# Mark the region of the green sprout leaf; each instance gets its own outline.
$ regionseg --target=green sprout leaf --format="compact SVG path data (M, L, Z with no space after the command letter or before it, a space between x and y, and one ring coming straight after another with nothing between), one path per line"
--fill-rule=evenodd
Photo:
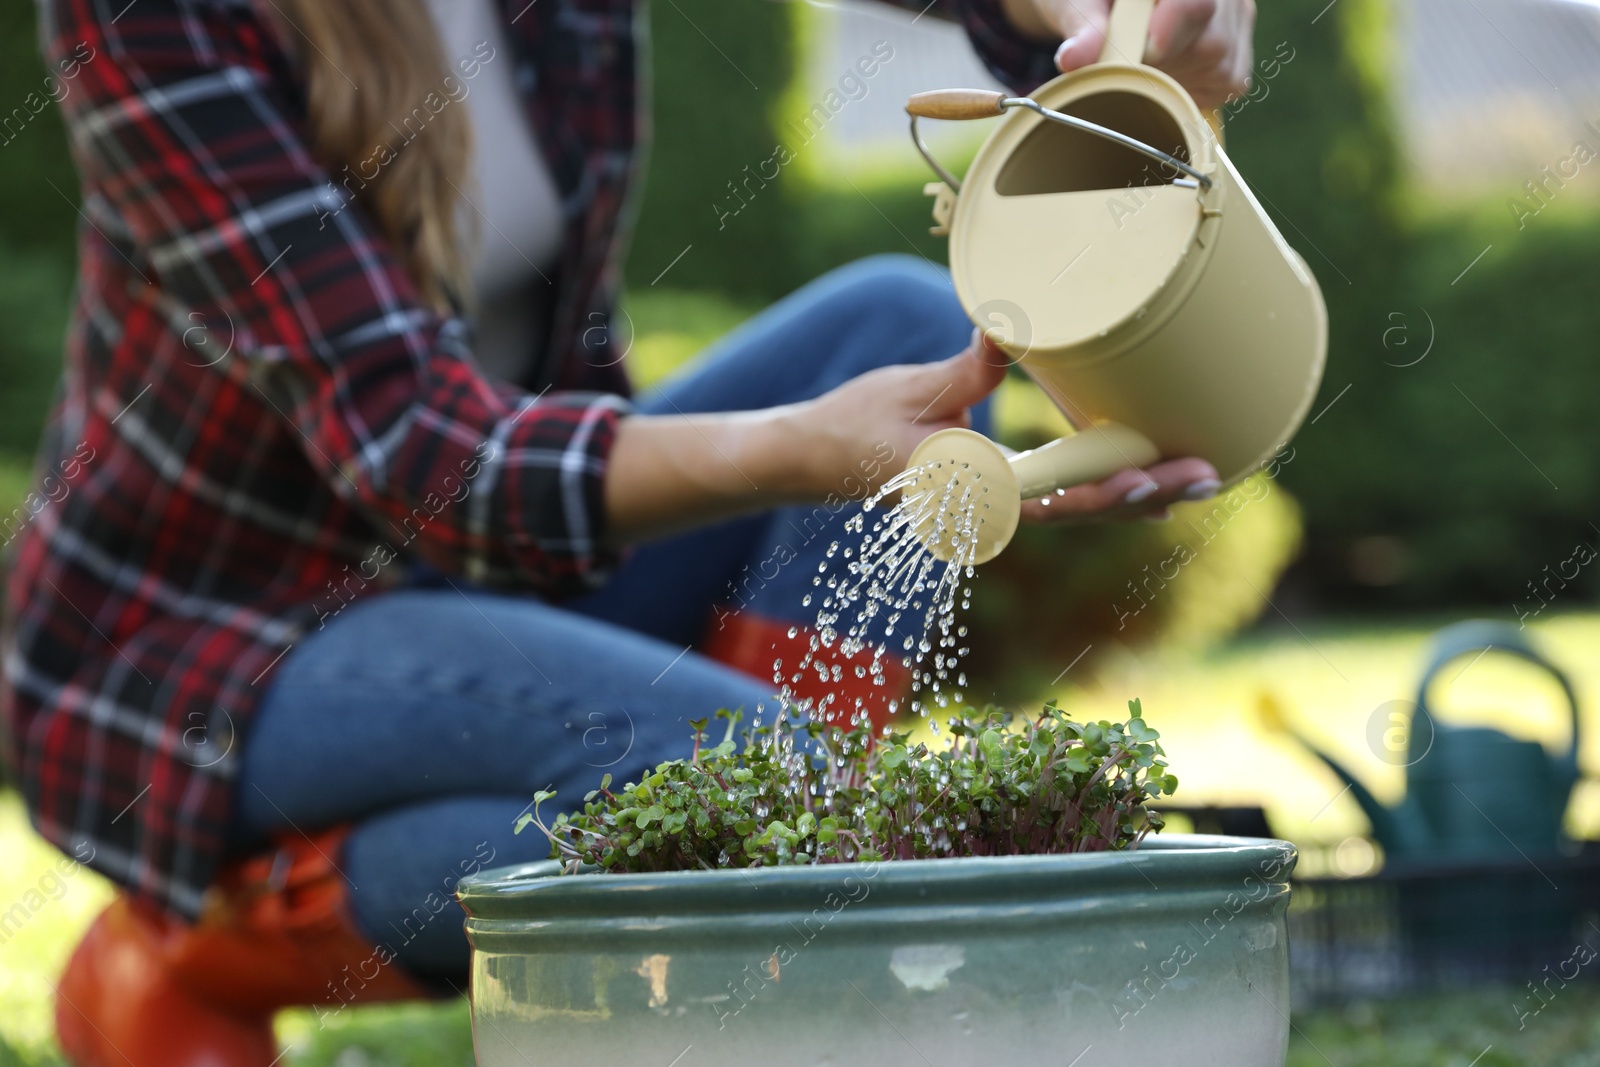
M517 819L517 832L534 824L550 838L554 857L570 872L586 867L614 873L1131 849L1162 825L1159 814L1143 807L1146 801L1173 794L1178 780L1168 770L1157 732L1146 724L1139 700L1131 700L1128 720L1078 723L1050 703L1031 720L993 707L966 709L949 724L950 747L933 753L904 734L873 735L866 726L849 729L786 718L736 733L741 714L722 710L727 736L714 748L703 747L708 719L693 720L695 750L689 759L667 762L613 793L609 774L584 799L583 810L545 822L539 805L555 796L550 790L537 793L532 812Z

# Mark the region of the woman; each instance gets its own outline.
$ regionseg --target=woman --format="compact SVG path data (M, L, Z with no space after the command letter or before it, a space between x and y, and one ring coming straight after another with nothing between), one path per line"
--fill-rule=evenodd
M633 405L608 332L638 127L638 49L632 0L134 0L55 0L42 5L47 58L79 65L64 110L83 184L80 275L62 396L41 451L40 476L61 488L18 540L7 602L5 740L37 828L124 888L77 949L58 990L61 1044L77 1064L270 1064L272 1011L292 1003L336 1013L348 1002L459 990L468 954L451 889L464 872L539 855L541 842L509 833L534 790L553 784L569 806L605 771L623 779L688 747L687 718L770 699L772 665L805 640L798 601L845 506L896 472L926 433L965 421L1004 373L998 355L977 345L942 273L917 260L873 259L820 279L749 323L656 394ZM1020 90L1093 59L1101 45L1105 0L951 0L986 61ZM1160 0L1149 53L1210 106L1241 86L1249 63L1250 0ZM1029 505L1033 518L1146 514L1216 490L1215 471L1181 459ZM620 547L644 545L614 570Z

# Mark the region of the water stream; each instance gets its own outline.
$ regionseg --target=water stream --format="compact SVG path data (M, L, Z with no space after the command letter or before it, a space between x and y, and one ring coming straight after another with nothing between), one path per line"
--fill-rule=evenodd
M794 687L810 673L825 683L841 682L845 668L885 686L884 657L895 656L912 672L910 711L929 719L936 710L962 701L967 678L958 665L969 650L963 643L968 629L958 623L958 610L969 608L979 521L978 477L936 479L929 469L916 466L890 479L846 525L846 546L833 542L803 602L808 607L821 596L808 651L791 671L782 660L774 661L775 680L784 701L806 707L794 696ZM846 719L852 727L867 720L867 711L859 697L842 716L831 694L806 711L814 718ZM865 649L871 651L871 663L843 667L839 660L858 657ZM880 619L889 644L874 641ZM896 493L900 499L885 510L879 504ZM889 702L890 715L900 710L896 699Z

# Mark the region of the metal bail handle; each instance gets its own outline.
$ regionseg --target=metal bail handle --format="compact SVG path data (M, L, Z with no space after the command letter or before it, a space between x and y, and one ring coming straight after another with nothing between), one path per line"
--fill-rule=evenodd
M1168 153L1122 133L1083 119L1046 108L1029 97L1008 97L999 92L969 89L950 89L917 93L908 99L906 109L910 117L910 132L916 148L935 173L955 192L961 192L962 183L940 164L922 140L918 126L919 117L960 121L999 116L1012 107L1022 107L1033 111L1045 118L1117 143L1187 175L1205 189L1211 188L1212 180L1197 169Z
M1524 632L1503 622L1479 619L1462 621L1446 627L1434 636L1429 658L1418 688L1414 716L1429 721L1428 737L1432 738L1434 713L1429 701L1430 685L1446 666L1468 654L1495 650L1515 656L1543 670L1558 683L1567 701L1571 736L1568 749L1558 759L1574 780L1579 776L1578 757L1581 736L1580 713L1577 695L1566 673L1545 657ZM1413 739L1420 735L1414 726L1410 732Z
M1027 97L1013 98L999 92L967 89L949 89L913 94L906 103L913 143L933 171L957 194L962 184L936 160L919 135L918 117L961 121L999 116L1012 107L1026 107L1043 117L1114 142L1182 172L1208 190L1213 185L1210 178L1170 154L1109 128L1046 108ZM1099 63L1119 62L1134 65L1142 63L1154 0L1114 0Z

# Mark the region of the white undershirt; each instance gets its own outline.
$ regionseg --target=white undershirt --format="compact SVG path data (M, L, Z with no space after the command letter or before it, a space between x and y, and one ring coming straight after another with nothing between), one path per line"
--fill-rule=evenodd
M476 355L481 366L492 376L507 380L517 379L530 363L540 342L533 287L544 284L562 244L563 222L559 194L529 124L523 101L514 84L514 63L495 0L428 0L451 75L465 88L466 95L449 106L467 106L473 133L472 185L462 188L471 203L463 205L464 234L476 228L480 240L469 267L476 294ZM472 79L463 78L460 60L489 56Z

